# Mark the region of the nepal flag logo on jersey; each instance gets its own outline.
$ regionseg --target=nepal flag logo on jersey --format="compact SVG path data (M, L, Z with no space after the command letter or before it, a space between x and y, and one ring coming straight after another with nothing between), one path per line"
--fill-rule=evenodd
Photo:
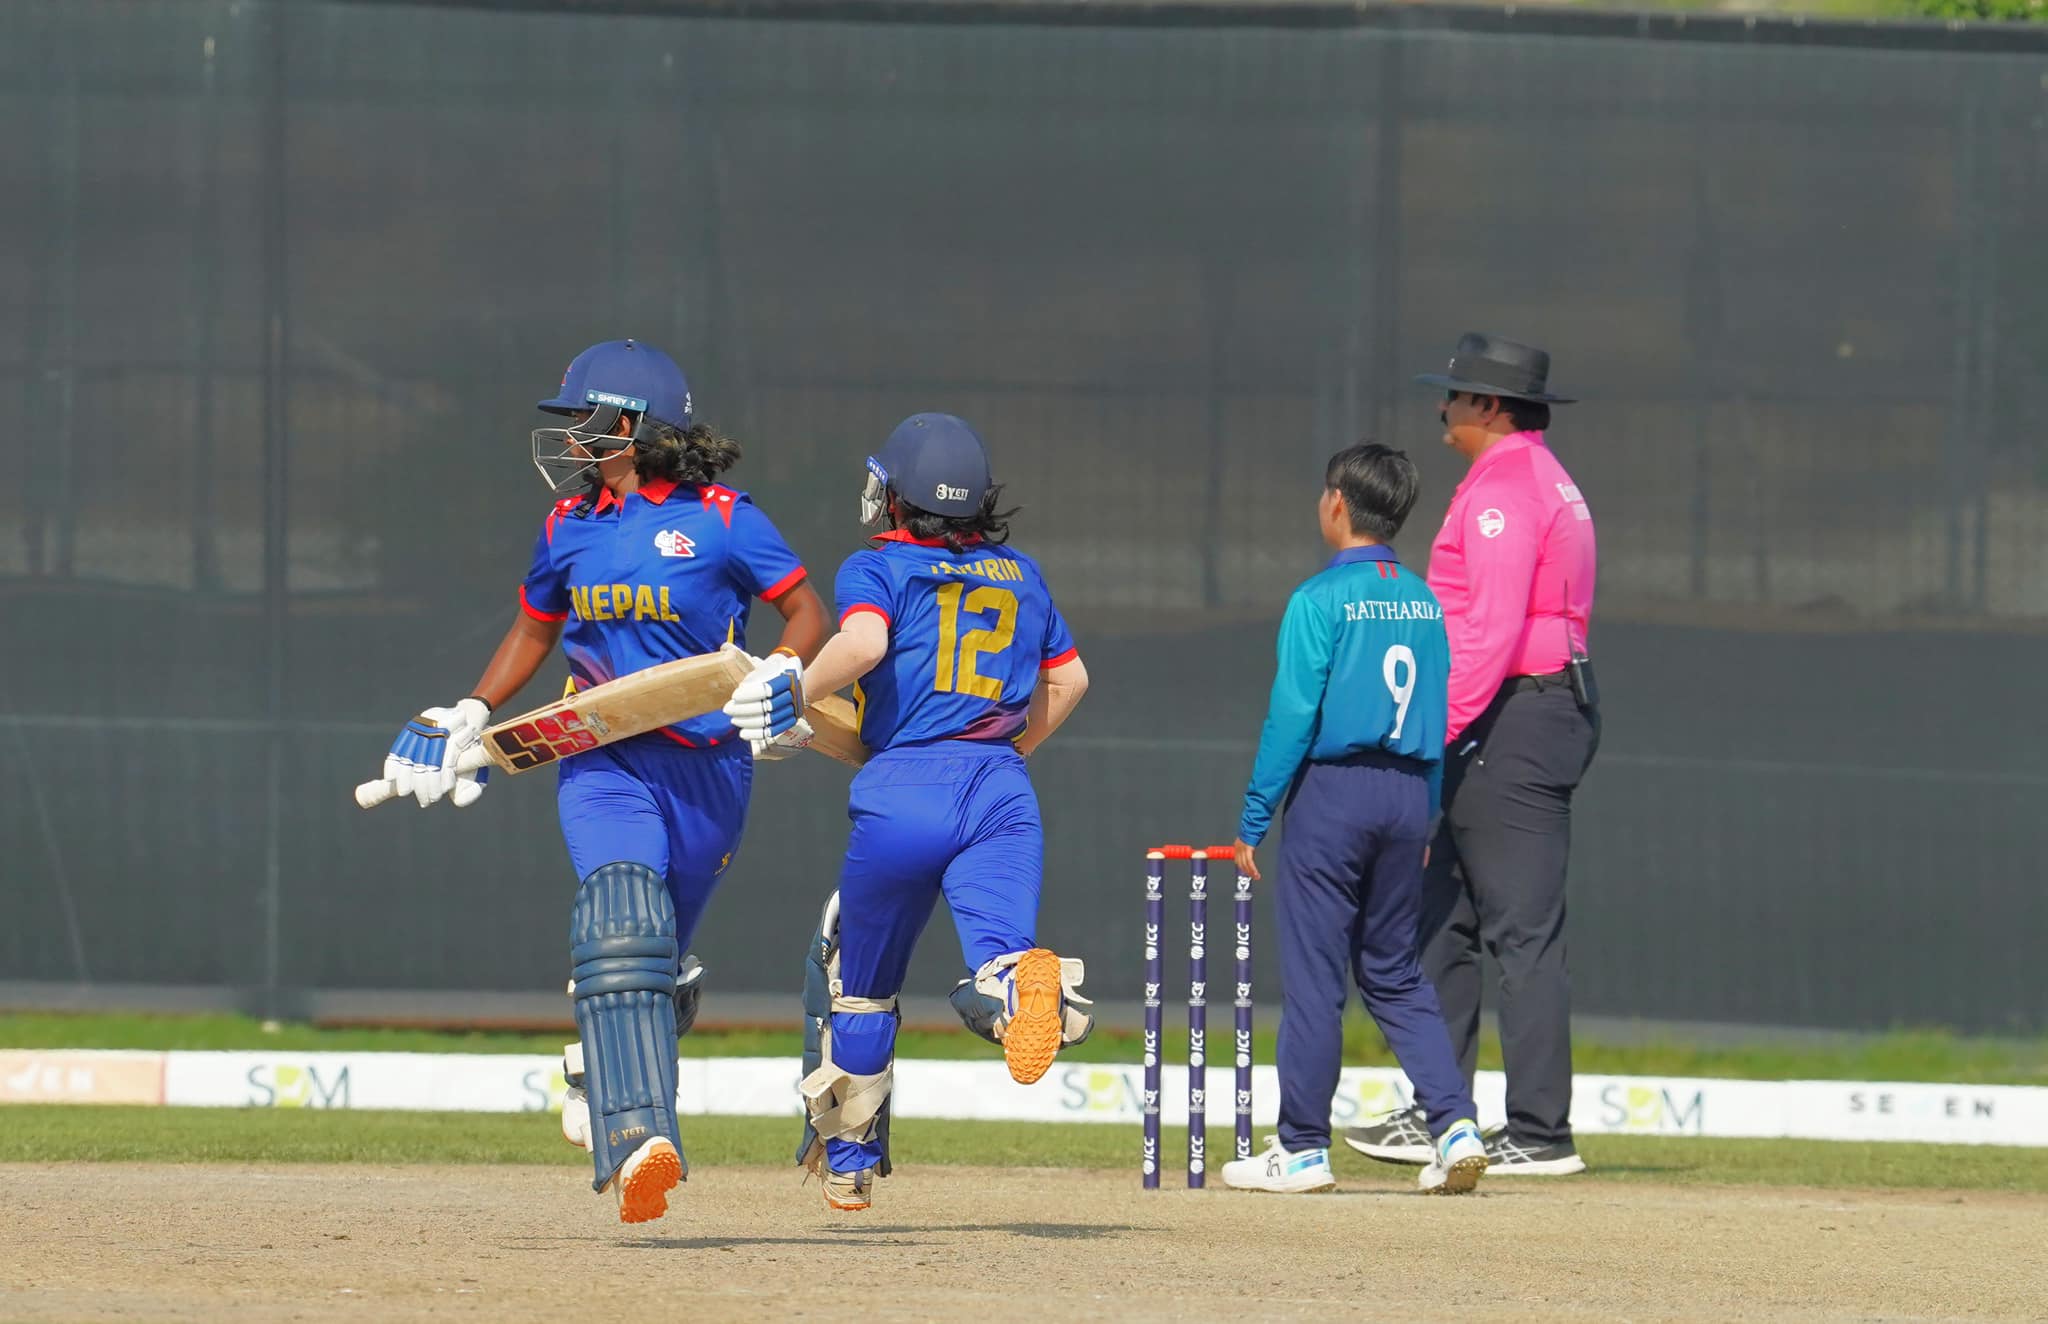
M694 557L694 541L679 530L664 530L657 533L654 538L654 545L658 553L664 557Z

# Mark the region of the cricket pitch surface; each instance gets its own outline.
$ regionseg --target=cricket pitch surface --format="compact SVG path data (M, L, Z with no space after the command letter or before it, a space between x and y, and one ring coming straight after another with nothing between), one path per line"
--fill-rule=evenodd
M1493 1180L1475 1198L1437 1199L1379 1189L1296 1197L1138 1189L1135 1173L921 1166L880 1183L876 1208L862 1215L832 1215L794 1169L700 1168L677 1193L665 1220L628 1228L571 1168L141 1165L0 1165L0 1320L443 1320L1096 1319L1175 1321L1269 1318L1751 1320L2041 1319L2048 1314L2048 1197L1935 1191L1874 1192L1604 1184L1596 1178Z

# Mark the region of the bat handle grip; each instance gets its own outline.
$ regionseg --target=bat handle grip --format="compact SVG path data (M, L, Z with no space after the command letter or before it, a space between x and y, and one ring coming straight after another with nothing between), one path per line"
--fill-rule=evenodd
M354 797L359 807L366 810L372 809L396 796L396 784L388 779L377 779L360 784L355 788ZM479 744L466 749L458 758L454 769L459 773L473 772L488 766L491 761L483 746Z

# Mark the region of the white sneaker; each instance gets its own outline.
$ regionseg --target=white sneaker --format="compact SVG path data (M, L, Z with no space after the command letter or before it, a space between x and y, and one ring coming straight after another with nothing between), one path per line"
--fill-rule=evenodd
M1224 1183L1231 1188L1278 1193L1310 1193L1334 1190L1336 1184L1329 1162L1327 1149L1321 1148L1295 1152L1284 1150L1277 1136L1268 1136L1264 1153L1226 1163L1221 1170Z
M1433 1158L1420 1175L1418 1184L1423 1193L1446 1195L1464 1194L1472 1191L1488 1168L1489 1156L1485 1143L1475 1123L1468 1119L1459 1119L1437 1140Z

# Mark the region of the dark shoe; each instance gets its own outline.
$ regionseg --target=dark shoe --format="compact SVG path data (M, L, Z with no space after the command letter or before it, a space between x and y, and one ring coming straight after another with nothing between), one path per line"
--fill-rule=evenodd
M1571 1175L1586 1172L1586 1165L1569 1140L1541 1146L1522 1144L1502 1129L1487 1138L1488 1175L1495 1177Z
M1436 1144L1429 1132L1425 1116L1420 1108L1410 1108L1387 1114L1366 1125L1346 1129L1343 1136L1345 1143L1356 1151L1383 1162L1419 1165L1428 1165L1436 1159Z

